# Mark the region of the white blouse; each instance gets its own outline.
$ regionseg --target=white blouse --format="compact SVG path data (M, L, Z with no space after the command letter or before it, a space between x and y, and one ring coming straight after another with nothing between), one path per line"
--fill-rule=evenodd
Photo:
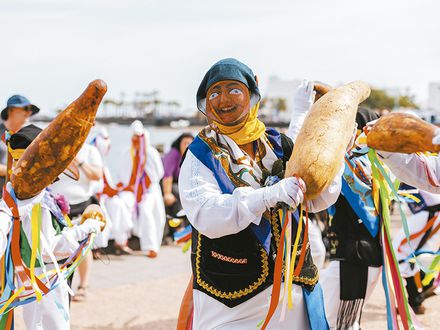
M383 161L390 169L399 180L417 188L433 193L438 194L440 193L440 160L439 156L428 156L421 154L410 154L392 153L380 151L378 154Z

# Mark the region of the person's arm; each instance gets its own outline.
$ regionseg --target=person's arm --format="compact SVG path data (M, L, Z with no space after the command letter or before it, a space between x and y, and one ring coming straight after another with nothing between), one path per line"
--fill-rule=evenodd
M181 202L188 218L192 225L201 233L210 238L216 238L237 233L246 228L252 223L259 225L263 213L268 208L273 207L279 202L283 202L293 207L297 206L302 200L303 196L300 186L303 182L293 177L282 180L273 186L255 189L251 187L237 187L230 195L222 192L212 172L195 157L192 153L188 151L180 172L179 181L179 189Z
M313 104L316 93L314 90L314 85L313 81L304 80L298 87L295 92L293 104L293 109L289 126L286 132L286 135L291 138L293 142L295 142L307 114L310 110Z
M177 199L172 192L172 187L174 179L173 174L177 166L179 166L180 156L179 152L175 149L171 149L163 158L164 176L163 175L162 185L164 200L166 206L171 206Z
M399 180L417 188L433 193L440 194L440 160L439 156L428 156L421 154L407 154L393 153L378 151L377 153L379 157L389 168L392 172Z
M167 176L169 177L164 177L162 181L162 187L164 199L164 202L166 206L170 206L174 204L174 203L177 199L172 192L173 178L173 176Z
M149 149L148 147L147 158L147 172L152 182L156 183L158 182L163 178L164 174L164 170L162 161L159 153L155 148L151 147ZM148 170L152 171L150 172L150 174Z
M52 216L48 208L43 206L42 209L40 241L43 259L46 261L50 261L50 255L48 251L54 254L55 258L58 260L63 259L70 256L79 246L78 242L87 237L87 235L93 232L99 232L102 224L100 221L93 219L87 219L83 224L64 228L62 232L57 235L52 223ZM24 200L17 200L17 204L22 221L22 226L23 230L26 235L29 242L32 246L32 231L31 214L34 206L42 201L44 195L48 192L44 190L36 196L32 198Z
M338 173L333 180L329 186L323 191L321 193L317 198L308 202L308 207L310 212L315 213L326 209L332 205L336 203L341 191L342 180L342 176L344 168L344 164L343 163Z
M4 254L6 249L7 243L7 236L11 228L12 221L11 220L11 216L4 212L0 212L0 259Z
M76 165L82 170L89 180L101 180L103 177L103 164L102 159L97 148L93 146L89 146L90 149L85 159L76 159Z
M7 170L7 166L4 164L0 164L0 176L6 176Z
M95 165L89 164L84 162L80 162L76 165L84 172L88 179L93 180L99 180L103 178L103 172L102 167Z

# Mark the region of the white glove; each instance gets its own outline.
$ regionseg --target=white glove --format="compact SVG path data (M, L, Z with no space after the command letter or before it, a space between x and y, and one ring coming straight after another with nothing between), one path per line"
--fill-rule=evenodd
M440 129L437 129L435 132L435 134L432 140L432 143L436 145L440 144Z
M81 241L87 237L90 233L99 233L104 226L104 222L91 218L86 220L83 224L67 228L64 229L65 233L66 234L72 239L75 241Z
M357 129L358 125L355 121L355 123L353 131L352 136L346 148L346 151L349 152L353 147L354 146L357 135Z
M303 180L295 177L289 177L282 180L272 186L265 187L264 189L263 198L266 208L270 208L274 207L279 202L283 202L290 206L290 207L295 208L302 202L304 197L303 190L305 191L305 184Z
M294 96L292 116L290 122L289 127L286 134L289 137L295 142L297 135L298 135L307 114L310 110L314 102L315 95L316 93L313 88L314 86L313 81L303 80L296 90Z
M294 112L301 113L307 113L311 108L314 102L315 97L316 93L314 90L314 82L307 80L303 80L296 90L294 96L293 108Z

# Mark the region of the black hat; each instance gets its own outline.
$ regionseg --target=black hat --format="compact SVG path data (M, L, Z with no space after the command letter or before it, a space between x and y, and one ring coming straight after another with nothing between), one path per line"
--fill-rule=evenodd
M22 108L29 107L32 112L32 115L38 113L40 109L36 106L32 104L31 103L27 98L21 95L14 95L9 98L7 102L7 106L1 111L0 115L1 119L6 120L7 120L8 116L8 109L11 108Z
M357 128L362 131L368 122L378 119L380 117L375 111L361 107L357 109L356 118Z
M11 135L9 139L9 144L12 150L13 149L26 149L39 134L42 130L42 129L36 126L31 124L31 125L26 126L21 129L17 132Z

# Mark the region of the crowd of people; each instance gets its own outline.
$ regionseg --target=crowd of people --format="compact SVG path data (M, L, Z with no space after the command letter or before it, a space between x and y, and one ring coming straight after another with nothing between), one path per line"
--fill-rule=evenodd
M208 124L195 138L189 133L183 133L172 143L170 151L161 156L151 143L148 131L138 119L131 124L131 145L121 157L124 163L119 175L112 174L105 160L111 147L110 133L103 127L96 129L64 172L37 197L27 200L16 199L8 181L10 166L42 130L28 123L30 117L40 111L25 96L13 95L1 113L3 142L0 148L0 174L4 194L0 210L0 253L8 252L8 237L15 235L14 220L21 217L24 238L20 241L22 253L28 255L28 268L33 270L38 262L37 276L60 263L52 260L67 259L90 234L96 234L92 248L98 252L112 242L118 254L133 254L131 239L138 237L140 251L151 259L157 257L163 243L170 243L175 232L191 224L191 261L193 274L182 302L178 329L253 329L260 323L263 329L360 329L362 311L382 275L390 271L389 253L384 249L385 223L389 210L377 202L380 194L373 177L371 158L358 136L367 134L379 116L375 111L359 107L352 136L343 159L338 160L339 172L316 199L304 201L308 189L300 177L283 177L300 129L314 103L325 94L313 81L305 81L296 89L292 121L284 133L266 126L257 116L261 97L257 78L249 67L234 59L224 59L213 65L202 79L196 95L198 109L206 116ZM385 292L392 308L388 308L389 320L395 320L397 307L404 328L408 328L414 314L425 313L424 300L437 293L437 267L423 267L417 255L438 255L440 244L440 204L439 161L436 155L402 154L377 151L378 156L396 178L407 184L400 187L402 196L412 196L407 205L412 213L407 225L396 234L391 247L397 261L396 276L404 279L405 289L402 296L395 290ZM69 293L71 276L57 283L52 292L47 292L32 274L30 291L35 290L38 302L25 303L23 316L28 329L69 329ZM92 253L84 253L75 274L80 278L72 301L86 300L93 259ZM42 204L42 251L40 260L35 255L34 210L36 203ZM91 205L100 205L105 220L84 216ZM292 264L284 264L279 252L282 245L292 248ZM167 220L183 214L187 218L176 226ZM1 316L0 325L10 326L10 318ZM305 202L309 217L297 211ZM409 305L411 310L404 316L401 307ZM24 280L17 271L17 282ZM59 207L51 207L50 200Z

